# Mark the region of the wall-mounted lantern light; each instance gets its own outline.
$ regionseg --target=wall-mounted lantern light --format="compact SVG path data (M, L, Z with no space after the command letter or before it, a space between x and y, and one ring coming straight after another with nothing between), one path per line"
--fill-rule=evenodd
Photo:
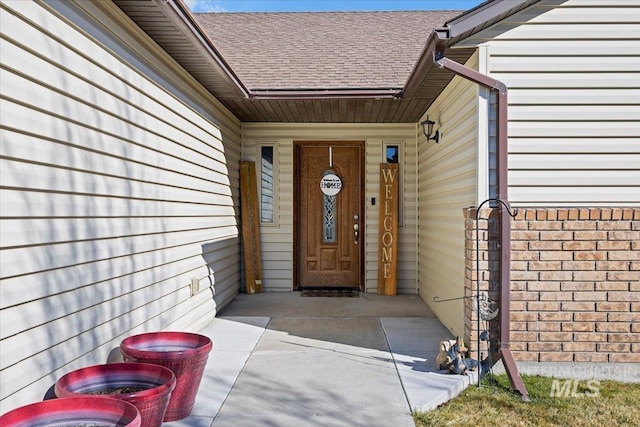
M433 130L435 123L435 122L428 119L428 116L427 119L421 123L421 125L423 129L424 134L428 141L432 140L438 143L440 135L439 130L437 130L433 134Z

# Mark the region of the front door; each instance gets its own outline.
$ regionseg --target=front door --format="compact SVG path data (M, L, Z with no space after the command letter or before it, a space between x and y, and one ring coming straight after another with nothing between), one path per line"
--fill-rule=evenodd
M297 288L349 288L360 289L362 285L363 226L364 222L362 217L363 195L362 189L364 144L360 142L328 142L324 143L296 143L296 169L295 173L296 215L295 230L296 280Z

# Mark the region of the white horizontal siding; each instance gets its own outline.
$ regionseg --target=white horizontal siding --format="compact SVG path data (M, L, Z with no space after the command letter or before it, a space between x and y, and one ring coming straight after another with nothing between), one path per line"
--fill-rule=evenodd
M632 121L618 120L617 117L609 116L612 120L595 122L589 120L581 121L577 116L572 121L554 122L549 121L541 123L532 119L518 122L513 121L509 123L509 138L531 137L534 136L541 138L550 138L554 137L559 138L585 138L590 137L599 139L605 148L607 143L608 138L636 138L640 137L640 122L636 121ZM603 114L606 114L607 108L603 106ZM609 151L603 148L604 153Z
M568 15L565 21L557 21L546 23L541 23L541 19L546 19L547 15L540 15L540 19L534 25L530 22L522 24L519 14L509 18L497 25L474 36L474 39L490 41L525 40L561 40L594 39L594 30L600 39L608 39L614 41L618 39L633 39L640 31L640 24L636 21L631 22L607 23L599 22L598 9L593 2L590 6L585 6L584 10L591 14L591 22L573 22ZM545 4L535 5L543 14L555 12L543 11ZM637 12L634 8L629 8L631 15L626 18L634 17ZM609 7L605 3L609 0L604 0L599 3L605 9ZM557 7L572 7L571 2Z
M433 297L443 299L458 298L464 295L465 259L465 237L463 209L476 204L477 178L478 102L478 86L456 76L427 112L429 119L437 122L434 128L441 132L440 143L427 142L421 132L419 133L418 152L419 161L418 176L420 184L418 196L418 226L419 292L422 297L452 334L464 335L464 313L462 300L436 304ZM478 53L470 58L466 65L474 69L478 68Z
M509 182L515 186L524 186L530 184L534 179L537 184L552 187L556 185L559 177L563 182L579 187L583 186L590 187L609 187L612 185L618 185L622 180L626 180L630 183L637 182L640 178L640 171L636 170L622 171L618 170L614 171L606 170L599 171L596 173L590 170L586 170L582 169L569 171L564 170L560 171L552 169L547 171L533 170L528 170L512 171L509 175Z
M582 40L578 44L573 41L564 39L556 40L518 40L517 43L508 43L492 44L494 51L492 55L497 58L504 56L521 56L525 51L527 55L537 56L542 59L550 58L556 60L563 58L572 58L572 57L584 59L593 56L594 52L606 52L606 55L613 58L622 58L636 56L640 48L637 43L632 39L624 40L619 40L613 45L610 40L604 40L597 38L591 38L587 40ZM464 44L473 44L479 41L472 38L469 42Z
M555 138L547 138L543 139L533 138L519 138L512 141L510 145L510 153L519 154L533 153L560 154L572 154L579 153L580 155L593 154L601 155L610 152L619 153L636 154L640 154L640 145L634 138L608 138L603 147L603 141L593 138L573 138L569 139Z
M603 104L615 106L624 105L635 105L640 97L640 90L629 88L623 91L611 88L600 87L598 88L555 88L551 89L539 88L523 88L509 92L509 100L513 108L520 106L599 106Z
M538 56L527 57L522 55L522 51L519 55L507 56L496 55L492 57L491 66L492 73L510 72L511 73L519 72L534 73L612 73L629 72L638 74L637 57L620 55L614 56L608 52L606 60L601 57L569 55L567 56L548 56L541 58ZM519 56L518 61L514 63L512 59L513 56ZM635 52L639 49L632 48Z
M560 90L569 88L574 89L595 89L606 88L629 89L637 89L637 83L640 78L640 72L622 74L610 72L604 72L576 73L568 74L557 72L544 73L530 74L526 73L514 74L508 77L497 74L491 76L506 83L510 90L529 89L533 87L556 89Z
M611 185L606 187L577 187L561 186L542 188L540 186L524 187L517 187L512 190L510 198L514 200L530 199L534 199L542 205L551 206L564 206L568 205L581 206L588 206L592 204L591 200L596 199L608 200L612 206L627 206L634 205L638 203L640 193L635 185L631 186L617 187Z
M112 350L129 334L162 329L195 330L208 321L238 293L240 277L240 245L238 234L240 123L167 56L158 57L159 49L111 3L85 3L81 6L95 13L96 20L70 3L3 2L0 6L2 92L0 102L0 234L0 322L0 413L40 399L60 375L82 366L106 362ZM192 277L200 279L200 292L190 297L189 283ZM154 65L142 59L155 56Z
M378 205L371 206L371 198L379 199L379 166L383 158L383 142L396 143L404 147L404 162L401 166L403 180L404 225L399 232L398 293L416 293L416 187L415 124L409 124L304 124L266 124L244 123L243 128L243 160L256 161L259 155L257 148L259 143L272 143L276 145L278 162L276 176L278 188L277 220L274 225L262 225L260 230L263 267L263 285L266 291L291 291L293 287L293 214L294 210L293 183L294 141L326 141L330 140L347 141L365 141L365 221L364 225L365 263L365 287L367 292L377 292L377 261Z
M509 197L512 204L523 206L640 206L640 63L640 4L636 1L588 1L572 0L561 2L544 0L463 42L465 46L485 46L489 54L487 71L493 77L506 83L509 89Z
M609 130L606 126L602 126L602 105L597 105L512 105L509 111L509 116L512 121L525 121L534 119L538 122L542 121L547 122L553 121L564 122L575 120L578 115L581 121L593 121L599 124L599 128L604 128L604 130ZM607 106L607 110L608 114L614 115L618 121L631 121L640 117L640 105L634 105L624 104L622 105L611 105Z

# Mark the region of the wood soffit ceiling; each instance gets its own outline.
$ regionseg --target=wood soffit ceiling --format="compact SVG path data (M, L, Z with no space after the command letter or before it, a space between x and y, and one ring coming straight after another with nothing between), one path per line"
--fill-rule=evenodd
M404 87L425 47L427 39L433 30L443 26L446 21L460 15L461 11L402 12L245 13L190 14L180 1L114 0L119 7L235 115L244 122L347 123L416 123L453 77L452 73L434 66L421 69L421 75L413 76L419 83L411 94L404 93ZM463 64L473 53L473 49L447 49L447 57Z

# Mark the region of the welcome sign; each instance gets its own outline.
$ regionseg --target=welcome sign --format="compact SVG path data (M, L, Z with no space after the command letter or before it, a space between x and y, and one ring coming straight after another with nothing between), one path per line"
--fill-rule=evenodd
M379 245L378 268L378 294L383 295L396 295L397 289L397 273L398 243L397 239L398 229L398 199L399 195L398 174L398 164L384 163L380 163L380 193L379 216Z

